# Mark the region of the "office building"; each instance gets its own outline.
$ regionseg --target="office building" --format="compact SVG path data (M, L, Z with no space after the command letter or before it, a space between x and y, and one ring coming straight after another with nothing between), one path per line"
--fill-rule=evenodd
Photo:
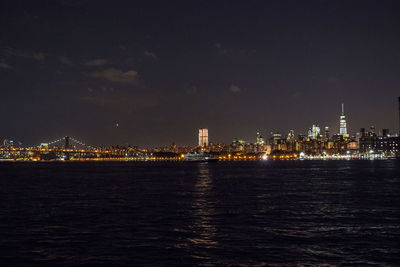
M328 142L330 139L330 131L328 126L325 126L324 129L324 139L325 139L324 141Z
M342 139L347 139L349 136L347 132L347 127L346 118L344 112L344 103L342 103L342 109L340 119L340 130L339 134L344 138Z
M198 145L202 147L207 147L209 143L208 142L208 129L204 128L200 129L199 130L199 136L198 134L199 141Z
M257 132L256 143L258 146L262 146L266 143L265 142L263 138L259 132Z

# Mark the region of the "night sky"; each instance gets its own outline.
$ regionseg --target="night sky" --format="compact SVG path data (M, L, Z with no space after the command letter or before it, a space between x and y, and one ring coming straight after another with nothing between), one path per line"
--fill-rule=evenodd
M94 145L130 145L149 146L168 145L174 142L179 145L196 145L198 128L208 127L211 141L230 143L235 136L254 143L257 129L265 135L271 131L286 133L293 128L296 134L305 133L312 124L329 125L332 133L338 133L341 102L345 103L349 131L353 133L372 124L378 129L388 128L393 132L398 131L397 98L400 94L400 10L398 1L128 1L50 1L1 1L0 6L0 139L20 140L25 145L36 145L68 135Z

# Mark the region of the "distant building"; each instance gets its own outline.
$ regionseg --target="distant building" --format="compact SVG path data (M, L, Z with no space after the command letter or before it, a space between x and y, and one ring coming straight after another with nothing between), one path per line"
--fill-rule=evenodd
M199 130L199 146L203 147L207 147L209 143L208 140L208 129L204 128L200 129Z
M364 136L365 134L365 128L361 128L360 131L361 136Z
M281 144L282 139L282 135L281 133L277 133L271 132L270 140L270 144L272 145L276 145Z
M347 149L356 150L360 149L359 148L359 143L356 141L349 141L351 142L347 143Z
M5 139L3 142L3 146L6 147L13 147L14 145L14 141Z
M370 132L373 134L375 134L375 126L371 125L370 128Z
M233 152L243 152L244 150L245 145L245 141L241 139L238 138L234 138L232 141L231 145L230 146L230 151Z
M5 139L3 141L3 146L6 147L8 146L8 141L9 140Z
M391 156L393 157L399 153L400 138L396 136L392 136L388 135L386 136L380 136L376 141L376 145L375 149L377 153L381 153L385 155L386 156Z
M255 152L260 152L265 150L266 149L265 146L265 141L264 139L258 131L257 134L255 149Z
M307 136L310 140L312 137L312 128L309 128L307 134Z
M294 130L292 130L294 129L290 130L287 136L287 142L293 142L295 138L294 134Z
M325 140L323 141L328 142L330 139L330 131L328 126L325 126L324 131L324 138Z
M257 132L256 144L259 146L263 146L265 143L264 139L263 138L259 132Z
M283 148L284 139L283 141L282 139L282 135L281 133L277 133L271 132L271 134L269 140L269 144L271 145L271 149L274 150L282 150Z
M311 136L310 138L314 140L320 139L320 127L317 125L313 125L312 128Z
M342 102L342 110L340 118L340 130L339 134L345 139L346 139L350 136L349 135L347 132L347 127L346 118L344 112L344 105Z
M363 155L376 154L386 156L393 157L399 154L400 150L400 137L396 135L390 135L388 129L384 129L382 137L375 134L375 128L371 126L371 132L361 131L361 136L359 140L359 152Z
M382 136L384 137L388 137L389 135L389 129L383 129L382 132Z
M48 149L49 148L49 144L47 143L41 143L40 146L41 149Z

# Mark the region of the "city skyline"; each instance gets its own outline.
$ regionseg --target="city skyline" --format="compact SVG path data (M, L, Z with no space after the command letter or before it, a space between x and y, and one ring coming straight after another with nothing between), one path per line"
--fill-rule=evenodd
M400 2L396 0L354 0L348 1L300 0L154 0L138 1L116 0L0 0L0 174L1 186L0 261L3 266L358 266L392 266L400 262L399 244L400 154Z
M400 126L398 132L387 128L376 129L375 125L371 125L368 127L363 127L359 128L359 131L351 132L347 131L347 122L344 110L344 103L341 103L341 110L338 122L340 131L335 133L331 131L331 126L327 125L322 126L317 123L308 128L308 130L304 132L297 132L293 129L291 129L286 133L278 131L272 131L264 133L259 130L255 131L255 139L243 139L237 136L231 138L231 142L221 142L212 140L209 140L209 128L202 128L198 129L197 141L197 147L207 148L212 144L221 144L225 145L230 143L233 144L238 141L243 144L266 145L271 143L267 140L274 139L276 135L283 139L292 140L298 140L302 138L317 139L327 141L339 138L348 142L359 142L358 139L366 133L371 133L377 136L385 136L392 135L394 138L400 136ZM13 146L22 147L28 147L22 145L22 142L9 139L3 139L3 147ZM41 142L40 147L59 142L65 139L66 144L65 147L68 147L70 136L66 135L64 137L50 142ZM105 145L91 144L95 146L85 144L81 141L71 138L77 144L93 148L96 146L100 147L119 146L122 144L110 144ZM170 145L176 146L177 142L173 141L167 144L147 146L141 148L148 149L166 148ZM122 145L122 147L141 147L137 144L129 144L127 143ZM400 125L400 97L398 97L398 111L399 127ZM178 145L182 147L196 147L196 145L190 144L180 144L178 141ZM27 146L30 147L39 147L39 145Z
M279 132L270 132L266 139L257 130L255 142L238 138L233 138L231 143L210 142L208 128L198 128L198 145L178 145L173 141L170 146L152 147L143 147L128 145L91 146L71 136L65 136L50 142L43 142L38 146L24 147L21 143L5 139L0 147L0 160L13 161L17 160L32 161L54 161L59 160L90 161L194 161L206 159L212 161L225 160L229 161L242 160L274 160L335 159L388 159L399 158L400 141L400 133L393 133L388 128L376 131L375 126L371 125L369 129L362 128L352 136L347 130L347 123L343 102L339 118L339 133L331 133L329 126L325 126L323 133L319 124L314 124L308 130L307 134L296 134L292 128L286 135ZM400 125L400 97L398 97L398 113Z
M356 1L349 3L324 1L250 2L222 1L210 4L201 2L155 1L138 3L116 2L111 4L82 1L22 2L2 1L0 5L1 24L0 51L0 72L2 99L0 107L1 139L14 139L32 145L66 135L75 136L98 145L119 144L133 144L146 147L170 144L197 144L192 133L202 127L210 129L210 141L228 143L236 136L253 142L256 130L265 135L271 131L305 133L314 124L329 126L332 134L339 132L338 117L340 103L346 103L347 132L354 133L373 124L377 130L387 128L394 132L398 132L397 103L399 79L397 75L400 37L392 33L400 27L395 1Z
M335 133L330 130L336 128L329 125L322 125L318 123L313 123L312 126L304 128L306 130L297 132L293 129L288 130L286 133L277 130L264 132L257 129L253 134L252 138L246 139L236 135L232 135L231 139L227 142L217 140L209 139L209 128L202 128L198 129L197 141L197 145L201 147L207 147L209 143L218 144L228 144L238 138L244 142L249 143L258 144L259 140L264 140L263 136L265 136L267 141L274 134L278 134L283 137L287 136L289 138L297 138L301 136L316 137L317 135L327 139L335 135L340 136L346 139L354 138L364 129L370 130L378 135L382 135L383 131L389 131L386 133L395 134L395 135L400 134L400 126L398 131L384 127L379 129L372 124L367 127L367 126L360 127L357 131L351 132L347 131L348 122L344 110L344 103L341 103L341 110L338 122L339 128L338 126L339 131ZM185 144L174 140L168 143L159 145L153 144L149 146L141 146L147 148L152 148L167 146L171 144L177 144L183 146L193 146L193 143L189 143ZM108 146L112 145L133 146L140 146L140 144L133 144L129 143L121 144L91 144L97 146ZM10 142L21 147L23 143L21 140L14 140L5 138L2 143ZM400 125L400 97L398 97L398 107L399 127ZM65 135L65 139L69 137L69 135ZM62 139L59 139L52 142L57 142ZM324 131L320 130L324 128ZM39 144L35 144L34 146Z

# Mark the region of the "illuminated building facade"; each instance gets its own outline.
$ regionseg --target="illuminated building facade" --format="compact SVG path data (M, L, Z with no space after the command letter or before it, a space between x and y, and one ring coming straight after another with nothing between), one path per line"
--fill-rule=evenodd
M312 126L311 137L310 135L311 139L315 140L320 139L320 127L318 125L314 125Z
M3 147L13 147L17 145L17 142L15 142L11 140L5 139L3 142ZM19 147L21 145L20 141L19 143Z
M325 126L324 131L324 138L327 143L330 139L330 131L328 126Z
M286 141L282 139L282 134L280 133L274 132L276 133L272 132L271 133L269 140L269 144L271 145L271 149L274 150L282 150L285 142L283 141Z
M282 135L281 133L277 133L271 132L270 140L270 144L273 145L280 145L282 142Z
M359 140L359 151L362 156L367 156L371 154L383 155L389 157L394 157L399 154L400 150L400 137L397 135L391 135L388 129L384 129L382 136L378 136L373 132L366 132L362 127L361 132L361 136Z
M287 141L289 142L293 142L295 138L294 131L295 130L290 130L287 136Z
M255 147L254 151L259 152L264 151L266 149L265 142L264 138L263 138L259 132L257 132L257 135Z
M238 138L234 138L230 146L230 147L229 151L234 152L244 152L244 150L246 142L243 140Z
M199 129L199 133L198 137L199 139L199 143L198 145L202 147L207 147L209 143L208 142L208 129L204 128L203 129Z
M191 153L204 151L218 157L235 158L241 156L253 157L260 160L264 154L278 157L290 155L301 155L313 158L353 158L362 159L385 158L400 158L400 134L391 134L389 129L376 130L373 124L370 129L362 128L354 135L350 136L347 131L347 124L342 103L340 122L340 132L331 136L328 125L322 128L316 124L307 129L309 133L295 136L294 130L290 130L285 136L278 132L272 132L265 140L257 130L256 142L252 143L236 138L229 144L208 142L208 128L199 129L198 146L187 146L179 147L173 143L168 146L155 148L151 150L134 147L90 147L71 137L66 136L56 141L43 143L36 147L23 148L22 143L5 140L0 144L0 159L46 160L61 159L85 159L132 158L131 160L145 160L149 159L158 160L168 158L174 160L180 159L181 154ZM85 149L77 149L72 141L82 145Z
M259 132L257 132L256 144L259 146L263 146L265 143L264 139L263 138Z
M349 137L349 134L347 132L347 125L345 116L344 111L344 105L342 102L342 110L340 118L340 132L339 134L345 139Z
M370 127L370 132L374 134L375 134L375 127L376 126L372 125Z
M49 148L49 144L47 143L41 143L40 146L40 148L44 149L48 149Z

